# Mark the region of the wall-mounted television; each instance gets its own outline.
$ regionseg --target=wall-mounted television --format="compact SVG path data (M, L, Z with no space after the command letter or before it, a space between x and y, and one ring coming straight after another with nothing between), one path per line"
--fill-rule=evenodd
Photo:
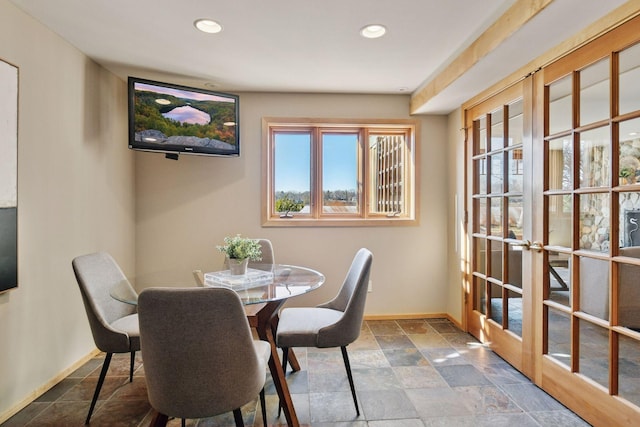
M176 159L179 153L218 156L240 156L239 125L239 97L236 95L131 77L128 80L129 126L129 149L162 152Z

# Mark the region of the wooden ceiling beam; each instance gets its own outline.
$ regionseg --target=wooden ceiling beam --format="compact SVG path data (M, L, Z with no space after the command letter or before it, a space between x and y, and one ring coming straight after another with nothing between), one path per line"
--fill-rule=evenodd
M412 95L410 107L411 114L417 114L424 105L467 71L538 13L550 4L553 0L530 1L526 0L519 0L507 11L473 43L452 61L445 69ZM584 45L605 33L635 17L640 15L640 0L628 0L627 2L591 24L577 34L554 47L495 84L470 99L464 103L464 108L469 108L494 94L498 91L518 82L526 75L547 65Z
M465 73L485 56L495 49L531 19L543 10L555 0L518 0L497 20L460 54L441 72L432 79L424 86L412 95L410 109L412 114L419 110L422 106Z

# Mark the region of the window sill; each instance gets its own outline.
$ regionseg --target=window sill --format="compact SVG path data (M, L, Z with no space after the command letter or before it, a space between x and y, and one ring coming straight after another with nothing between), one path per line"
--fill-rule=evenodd
M338 218L334 219L328 218L319 219L290 217L288 218L273 218L263 221L262 227L385 227L408 226L418 226L419 222L417 219L397 217L393 218L384 217L363 219L363 218L352 219Z

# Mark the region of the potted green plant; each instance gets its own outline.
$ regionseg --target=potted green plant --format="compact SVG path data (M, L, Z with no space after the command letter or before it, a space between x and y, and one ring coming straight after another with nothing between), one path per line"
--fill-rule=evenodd
M619 171L620 183L621 185L630 184L636 184L636 176L637 172L640 168L640 161L637 157L630 155L621 156L619 163Z
M246 274L248 262L249 260L256 261L260 261L262 256L261 247L257 239L244 238L239 234L233 237L224 237L224 245L218 245L217 249L225 254L228 262L229 269L232 275L241 275Z

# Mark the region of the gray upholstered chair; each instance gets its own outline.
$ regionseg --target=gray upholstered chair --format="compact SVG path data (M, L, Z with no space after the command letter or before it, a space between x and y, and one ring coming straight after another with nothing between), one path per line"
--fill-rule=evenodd
M609 262L606 260L584 257L580 257L579 261L580 275L580 310L607 321L609 320L609 290L610 286L609 273Z
M249 268L262 269L269 268L268 265L270 264L274 264L275 262L273 247L271 241L267 239L257 239L261 247L262 255L262 260L255 262L250 260L248 266Z
M253 339L239 296L234 291L224 288L194 288L148 288L140 293L138 304L142 351L149 401L156 412L151 425L158 426L165 425L169 417L184 418L205 418L233 411L237 427L243 425L241 407L260 395L263 419L266 426L266 413L263 389L266 377L266 368L271 352L269 343Z
M336 297L326 303L313 307L298 307L286 308L282 310L278 324L276 338L277 345L283 349L283 369L286 369L288 354L288 350L293 347L315 347L320 348L341 347L342 354L357 414L360 415L354 384L346 347L359 337L363 319L370 272L373 256L369 250L362 248L356 254L344 281Z
M605 320L610 320L609 297L610 290L609 269L609 261L584 257L580 257L580 310ZM618 291L618 325L640 331L640 266L620 263L618 272L619 276ZM636 246L620 248L620 255L633 258L640 258L640 247Z
M110 296L111 289L120 282L131 288L131 293L136 294L119 266L109 254L104 252L99 252L77 257L71 262L79 286L95 344L99 350L104 351L106 355L86 420L88 424L93 411L112 358L113 353L131 353L131 359L129 377L132 382L135 354L140 348L138 320L135 306L118 301Z
M640 331L640 267L628 264L620 265L619 273L620 277L619 285L618 306L619 325ZM636 258L640 258L640 246L633 246L620 249L620 255Z

